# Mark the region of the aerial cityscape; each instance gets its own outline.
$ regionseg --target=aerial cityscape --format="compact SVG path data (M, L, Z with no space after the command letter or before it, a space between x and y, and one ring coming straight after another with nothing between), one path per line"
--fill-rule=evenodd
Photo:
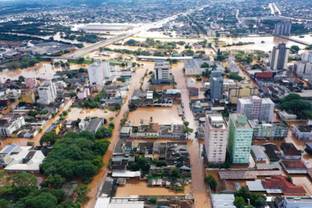
M48 0L0 0L0 208L312 208L312 0Z

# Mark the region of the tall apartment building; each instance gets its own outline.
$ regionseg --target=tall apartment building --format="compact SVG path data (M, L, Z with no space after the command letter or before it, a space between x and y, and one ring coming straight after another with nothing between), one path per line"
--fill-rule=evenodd
M253 96L251 97L238 99L237 106L237 112L240 113L245 114L249 120L257 120L267 122L271 122L273 121L274 113L274 107L275 105L273 101L269 98L261 98L257 96Z
M38 91L39 99L38 98L37 103L44 104L44 105L48 105L54 102L57 96L57 92L55 84L50 80L48 81L44 81L40 86L37 91Z
M229 141L228 148L230 155L232 163L237 164L248 164L249 162L251 146L253 134L253 130L250 125L246 116L242 114L231 114L229 120Z
M287 68L288 58L289 53L289 49L287 48L285 43L281 43L277 45L279 46L274 46L271 54L270 61L270 67L272 71L282 71Z
M222 99L223 97L223 79L222 72L218 70L215 70L211 72L210 79L210 97L212 101L218 101Z
M228 128L221 115L210 115L206 117L205 130L204 128L205 134L205 147L207 159L209 163L217 164L221 164L225 162L226 158L226 153L228 137Z
M301 61L298 61L296 64L296 74L303 79L307 79L311 84L312 82L312 51L310 51L303 53L301 56Z
M157 84L166 83L170 83L172 80L172 76L169 62L163 61L158 61L155 63L154 78L153 82Z
M291 32L291 29L292 25L290 21L281 21L283 22L276 23L275 26L273 34L275 35L286 36L290 36Z
M102 87L105 85L106 81L111 80L112 76L111 71L111 67L109 62L95 62L88 67L88 73L90 85L96 86L98 87Z

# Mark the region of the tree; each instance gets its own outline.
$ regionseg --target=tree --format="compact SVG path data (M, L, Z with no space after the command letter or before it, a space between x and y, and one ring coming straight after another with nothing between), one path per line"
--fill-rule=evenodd
M59 140L59 135L58 137L54 131L50 131L52 132L45 133L41 139L40 140L40 145L48 144L46 145L51 146L55 144L53 143L55 143L58 138Z
M243 197L235 197L234 204L237 208L244 208L246 204L246 203Z
M298 53L300 49L297 45L294 45L290 47L290 49L291 53L296 54Z
M27 207L36 208L55 208L57 205L57 199L53 194L45 192L43 192L39 194L34 196L29 196L25 199L25 203Z
M37 181L35 176L29 173L25 172L21 172L12 176L12 183L13 187L20 188L32 188L36 187L36 185Z
M217 182L213 176L209 175L205 177L205 181L208 186L209 184L210 189L213 189L211 190L216 191L217 186Z
M41 186L51 188L61 188L63 185L65 181L65 179L59 175L57 174L55 175L49 175L46 179L41 185Z

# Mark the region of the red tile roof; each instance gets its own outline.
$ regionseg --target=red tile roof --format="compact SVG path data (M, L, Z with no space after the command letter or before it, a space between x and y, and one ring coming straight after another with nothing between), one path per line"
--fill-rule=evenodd
M266 189L281 189L284 195L293 196L304 196L306 193L303 187L299 186L297 186L291 183L283 176L272 176L271 178L262 180L263 187Z

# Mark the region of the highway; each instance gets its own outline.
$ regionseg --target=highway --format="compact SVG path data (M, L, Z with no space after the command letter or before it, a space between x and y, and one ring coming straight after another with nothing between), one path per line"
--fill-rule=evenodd
M189 10L188 11L179 13L156 22L149 23L140 25L122 34L120 34L116 36L93 44L86 47L81 48L71 53L65 54L61 57L64 59L76 59L84 56L91 52L92 52L99 49L99 48L108 46L116 42L121 41L143 31L147 31L153 28L159 28L163 25L171 21L175 20L178 16L183 15L188 15L194 12L195 11L204 9L204 8L208 6L204 6Z

